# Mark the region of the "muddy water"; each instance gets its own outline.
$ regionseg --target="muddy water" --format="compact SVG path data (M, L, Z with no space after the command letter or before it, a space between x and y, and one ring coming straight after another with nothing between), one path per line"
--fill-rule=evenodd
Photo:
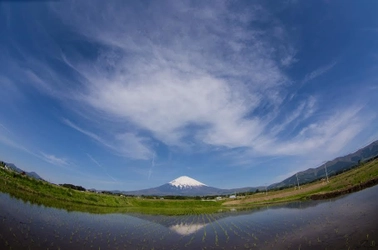
M378 249L378 185L356 193L330 200L322 201L297 202L279 206L273 206L249 211L220 213L208 215L184 216L156 216L129 214L118 214L102 215L74 212L34 205L12 198L8 195L0 193L0 249L134 249L276 249Z

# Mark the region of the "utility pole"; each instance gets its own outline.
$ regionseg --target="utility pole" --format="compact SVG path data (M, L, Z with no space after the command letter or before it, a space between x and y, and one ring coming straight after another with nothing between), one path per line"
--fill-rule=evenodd
M298 177L298 174L296 174L297 183L298 187L298 191L300 189Z
M327 169L327 161L325 164L325 170L327 183L329 183L329 181Z

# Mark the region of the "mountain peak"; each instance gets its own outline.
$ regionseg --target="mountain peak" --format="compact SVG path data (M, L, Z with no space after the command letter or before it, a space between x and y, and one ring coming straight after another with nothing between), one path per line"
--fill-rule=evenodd
M170 182L168 183L171 185L180 188L188 188L193 187L208 186L194 179L187 176L182 176L178 178L177 178Z

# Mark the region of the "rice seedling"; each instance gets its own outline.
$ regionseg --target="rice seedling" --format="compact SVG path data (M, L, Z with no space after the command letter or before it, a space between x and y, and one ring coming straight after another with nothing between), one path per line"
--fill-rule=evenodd
M205 242L207 232L206 234L206 229L205 227L202 239L202 242Z
M375 218L375 209L378 205L372 201L371 210L366 210L366 206L360 208L355 206L352 198L342 198L337 201L324 202L312 207L304 208L299 210L294 207L274 209L274 207L262 210L231 213L211 214L205 214L195 211L196 215L174 216L158 216L125 214L109 215L97 215L73 212L68 213L64 210L58 210L21 202L0 194L0 201L3 207L10 207L5 212L0 208L1 224L0 229L0 247L19 249L21 245L27 245L33 248L55 249L82 248L107 249L136 249L158 249L171 247L177 249L190 248L194 249L211 248L239 249L244 247L253 248L304 248L308 247L324 248L337 244L335 248L341 248L376 247L373 231L369 230L375 228L371 221ZM184 235L179 235L169 227L181 224ZM367 199L373 198L377 188L367 192L372 194ZM346 227L344 222L348 221L352 224L358 226ZM339 213L345 211L353 210L351 215ZM202 227L192 231L197 225L202 225Z

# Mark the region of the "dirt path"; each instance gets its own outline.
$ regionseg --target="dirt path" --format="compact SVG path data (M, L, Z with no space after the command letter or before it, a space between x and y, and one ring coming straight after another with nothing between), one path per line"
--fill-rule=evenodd
M228 201L222 204L225 205L235 205L248 203L257 202L271 201L272 199L288 197L292 196L309 192L314 190L319 189L325 185L327 184L322 182L320 183L312 184L308 186L305 186L298 190L286 191L288 190L282 191L277 193L275 192L272 194L265 195L263 192L244 199Z

